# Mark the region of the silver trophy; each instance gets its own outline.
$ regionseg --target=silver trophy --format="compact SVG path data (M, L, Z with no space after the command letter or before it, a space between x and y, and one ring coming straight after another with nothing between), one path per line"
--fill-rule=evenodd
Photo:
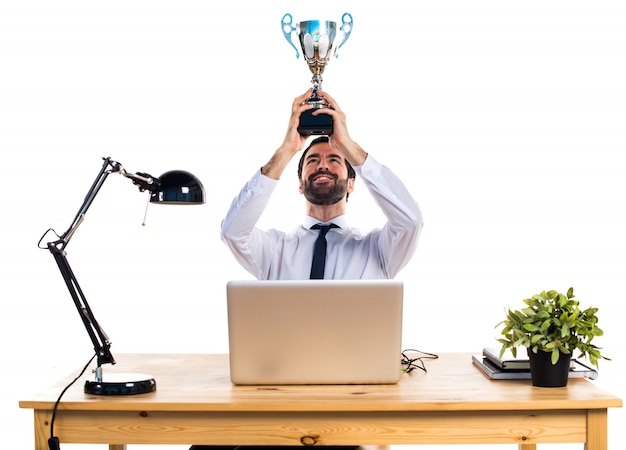
M353 24L352 16L348 13L344 13L342 17L342 25L337 33L337 22L313 20L300 22L292 26L292 15L288 13L283 16L281 23L284 36L296 52L296 57L299 58L300 54L292 39L292 34L295 30L304 57L313 76L311 81L313 85L313 92L307 103L314 105L314 109L302 113L298 130L301 135L332 135L332 117L324 113L314 117L311 113L317 109L328 107L327 103L316 93L322 86L322 75L327 64L333 56L337 57L339 48L346 42L352 30Z

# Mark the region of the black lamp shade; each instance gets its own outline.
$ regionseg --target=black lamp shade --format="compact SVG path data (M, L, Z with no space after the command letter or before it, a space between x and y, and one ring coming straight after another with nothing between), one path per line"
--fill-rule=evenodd
M205 204L205 191L203 186L199 179L189 172L181 170L174 170L163 173L159 178L159 188L151 194L150 202L164 204Z

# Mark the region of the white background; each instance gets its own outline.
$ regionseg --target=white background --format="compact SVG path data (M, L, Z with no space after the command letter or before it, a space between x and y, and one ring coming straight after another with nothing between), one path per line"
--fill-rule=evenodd
M172 168L192 171L203 181L209 199L205 206L186 208L149 206L146 226L141 226L147 199L125 178L111 175L68 248L68 258L100 322L113 341L112 352L227 352L224 286L229 279L248 278L219 239L219 225L233 197L283 140L292 99L309 88L310 72L281 35L280 20L289 11L296 21L318 19L339 21L346 10L355 18L352 36L326 70L324 84L346 113L352 137L402 178L421 205L426 223L416 255L398 278L405 280L404 346L433 352L476 351L493 344L506 307L519 307L522 299L547 288L563 292L573 285L582 306L599 306L600 324L607 334L597 342L614 361L602 361L597 384L623 398L625 297L623 287L625 257L626 131L626 3L619 1L452 0L400 2L285 1L113 0L5 0L0 5L0 182L3 247L0 292L1 398L0 417L4 446L16 450L32 449L32 411L18 409L18 401L87 362L92 347L50 253L37 248L38 239L50 226L61 234L70 224L106 155L122 163L129 172L148 172L156 176ZM305 213L293 166L287 170L261 226L291 229ZM364 229L380 226L383 220L359 180L348 205L352 223ZM610 410L610 447L617 450L626 415L621 408Z

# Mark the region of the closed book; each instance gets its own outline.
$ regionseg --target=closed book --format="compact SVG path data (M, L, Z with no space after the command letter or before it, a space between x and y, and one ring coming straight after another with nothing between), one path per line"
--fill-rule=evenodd
M489 359L482 355L472 355L472 363L488 378L493 380L502 379L531 379L530 369L502 369L493 363ZM569 373L569 378L581 378L596 379L598 376L598 372L593 368L586 365L579 361L574 359L572 362L573 363Z
M526 349L522 349L523 355L521 357L519 350L516 357L512 353L508 348L500 358L500 352L496 349L488 347L483 349L483 356L496 366L503 370L530 370L530 362L526 353ZM573 357L571 363L571 368L575 367L576 362Z
M511 351L507 349L504 354L500 358L500 351L494 348L483 348L483 356L489 360L492 363L501 369L508 370L530 370L530 365L528 357L524 352L523 356L520 355L514 356Z

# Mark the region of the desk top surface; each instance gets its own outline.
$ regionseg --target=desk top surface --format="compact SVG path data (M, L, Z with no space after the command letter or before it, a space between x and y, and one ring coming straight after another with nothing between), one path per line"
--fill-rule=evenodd
M103 366L105 382L107 373L144 373L153 376L158 384L154 393L126 396L96 396L83 393L84 377L64 394L61 409L85 410L205 411L255 412L264 411L451 411L573 409L589 409L621 407L621 399L602 390L586 379L570 379L566 388L540 388L532 386L530 380L489 380L473 366L470 353L443 353L438 360L426 360L427 373L419 370L403 374L400 383L393 385L266 386L235 386L230 382L228 355L176 354L116 354L117 364ZM77 375L72 374L54 385L20 402L22 408L51 410L62 389Z

